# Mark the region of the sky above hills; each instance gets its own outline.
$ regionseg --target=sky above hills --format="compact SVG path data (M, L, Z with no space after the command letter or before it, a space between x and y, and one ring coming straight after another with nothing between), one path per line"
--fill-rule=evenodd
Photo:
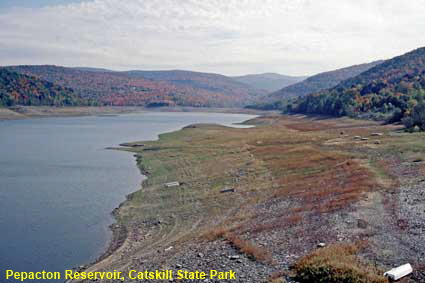
M35 8L39 7L43 7L51 5L59 5L75 3L83 2L85 0L1 0L0 3L0 9L8 8L25 7Z
M185 69L234 75L250 73L276 72L291 75L309 75L337 68L395 56L425 45L425 19L425 1L421 0L272 0L110 0L0 0L0 65L33 64L52 64L70 66L93 66L120 70L133 69Z

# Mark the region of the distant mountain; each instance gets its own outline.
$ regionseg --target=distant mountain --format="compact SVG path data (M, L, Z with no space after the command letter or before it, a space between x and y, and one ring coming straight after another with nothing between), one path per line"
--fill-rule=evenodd
M201 107L219 107L242 106L266 93L222 75L175 70L171 71L132 71L120 72L91 68L71 68L46 65L41 66L11 66L7 69L33 76L71 88L82 98L93 99L102 104L113 105L170 106L176 105Z
M355 76L383 62L384 61L374 61L374 62L358 65L348 67L322 73L312 76L298 83L288 86L269 95L267 98L268 101L272 101L281 100L290 97L295 97L317 92L326 89L330 88L335 86L342 81Z
M88 101L82 99L77 96L72 89L68 88L43 80L30 76L10 71L0 67L0 106L11 106L16 104L25 105L36 105L34 106L43 105L56 106L79 105L87 105Z
M112 72L112 70L102 68L86 67L74 67L72 68L78 70L83 71L100 72Z
M325 114L339 116L347 115L354 116L369 115L377 118L392 115L388 118L393 122L411 114L415 106L420 102L425 101L425 47L411 51L403 55L387 60L380 64L352 78L342 81L337 85L330 89L326 90L297 99L291 107L296 112Z
M294 84L308 78L303 76L288 76L275 73L264 73L262 74L252 74L241 76L237 76L231 77L240 82L251 86L260 89L265 90L269 92L273 92L290 85Z
M245 93L256 96L265 93L265 91L261 91L243 83L235 81L231 78L223 75L211 73L205 73L181 70L157 71L148 71L135 70L131 71L121 72L133 78L143 78L158 81L164 81L183 87L191 87L212 92L221 92L230 95L242 94Z

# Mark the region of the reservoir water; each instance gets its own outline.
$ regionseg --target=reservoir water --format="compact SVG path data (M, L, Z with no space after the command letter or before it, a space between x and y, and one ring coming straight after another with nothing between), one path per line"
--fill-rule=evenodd
M22 120L0 121L0 278L0 282L5 282L5 270L24 271L60 271L88 263L96 259L105 249L111 236L108 226L113 222L110 212L123 201L126 195L138 189L143 178L136 166L134 158L130 153L104 149L124 142L156 139L158 134L175 130L192 123L214 123L229 125L249 119L254 116L241 114L197 113L144 112L117 116L57 118L38 118Z

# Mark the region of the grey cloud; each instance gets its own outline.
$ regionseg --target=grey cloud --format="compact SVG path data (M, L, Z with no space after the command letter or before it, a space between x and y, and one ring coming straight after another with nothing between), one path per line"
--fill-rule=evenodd
M423 36L425 7L423 0L375 0L325 0L321 1L295 0L133 0L95 0L86 2L51 7L12 9L0 12L1 64L31 64L50 63L73 66L92 66L119 69L149 68L154 69L174 68L233 74L251 73L269 71L300 75L311 74L348 65L394 56L425 44Z

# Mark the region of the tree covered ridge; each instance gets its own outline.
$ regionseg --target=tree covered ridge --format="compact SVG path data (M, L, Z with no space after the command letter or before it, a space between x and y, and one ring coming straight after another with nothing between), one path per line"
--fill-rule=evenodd
M425 95L425 48L420 48L413 51L386 61L366 71L355 77L346 80L340 83L336 86L327 90L297 98L280 105L285 112L320 114L336 116L346 116L370 118L381 120L385 119L389 122L397 122L411 116L416 106L416 112Z
M209 107L242 106L247 102L251 101L261 94L256 89L235 81L228 77L216 74L182 71L134 71L120 72L104 70L91 71L78 68L71 68L56 66L44 65L40 66L20 66L6 67L10 70L40 78L63 86L72 88L78 96L88 99L92 99L103 105L129 105L146 106L167 105L171 106L178 105L182 106Z
M79 98L71 88L67 88L38 78L10 71L4 68L0 68L0 106L11 106L16 104L37 106L41 105L56 106L85 105L89 105L90 101Z
M374 62L357 65L352 66L331 71L320 73L316 75L310 77L298 83L285 87L278 91L271 94L270 95L269 101L283 99L291 97L296 97L318 92L325 89L331 88L337 85L342 81L360 74L365 71L366 71L383 62L384 61L374 61Z

